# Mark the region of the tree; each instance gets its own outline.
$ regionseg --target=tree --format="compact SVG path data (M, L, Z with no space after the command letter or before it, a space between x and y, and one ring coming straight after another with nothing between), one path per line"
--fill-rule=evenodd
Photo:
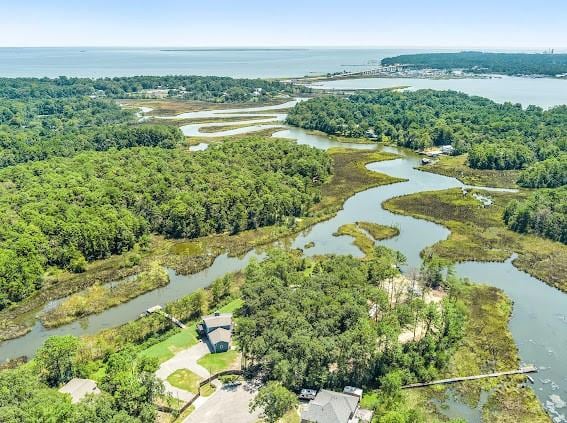
M146 357L137 359L134 350L130 347L112 355L108 358L106 371L101 387L113 396L117 409L126 412L129 416L137 417L140 421L149 423L154 421L156 410L153 404L158 395L162 394L164 389L161 381L156 378L155 373L158 367L157 359Z
M270 423L275 423L287 413L290 410L297 405L298 401L296 395L291 392L278 382L271 381L259 390L257 396L250 402L250 410L254 411L259 408L262 409L266 419Z
M78 338L70 335L64 336L55 336L48 338L40 349L38 350L34 360L40 377L50 386L58 386L69 381L76 374L77 354L79 343Z

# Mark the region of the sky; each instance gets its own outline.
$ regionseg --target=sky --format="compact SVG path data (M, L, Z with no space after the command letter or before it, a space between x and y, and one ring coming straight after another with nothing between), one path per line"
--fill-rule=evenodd
M273 47L296 46L455 47L484 47L518 49L540 49L544 48L567 49L567 0L475 0L471 1L451 0L299 0L270 1L265 0L18 0L0 0L0 47L33 46L144 46L269 46Z

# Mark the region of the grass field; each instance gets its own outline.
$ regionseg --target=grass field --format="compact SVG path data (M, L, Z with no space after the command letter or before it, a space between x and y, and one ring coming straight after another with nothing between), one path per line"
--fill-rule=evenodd
M470 260L481 261L504 261L515 252L519 257L512 263L517 267L553 286L567 292L567 245L532 235L523 235L510 230L505 225L502 219L504 208L513 199L523 198L526 194L522 192L517 193L493 192L489 194L494 202L493 206L483 208L477 200L472 197L472 191L465 197L459 188L440 191L419 193L391 199L382 204L384 208L395 213L408 215L442 224L451 230L450 238L439 242L422 253L427 254L434 254L457 262Z
M178 352L188 348L198 343L197 333L195 324L193 324L161 342L153 345L139 353L140 356L151 357L157 358L159 363L163 363L174 356Z
M232 350L222 353L208 354L203 357L196 362L206 369L212 374L217 373L221 371L228 370L235 367L238 363L239 354L236 350Z
M374 241L367 236L356 224L351 223L340 226L337 231L332 235L337 236L350 236L354 239L353 242L354 245L361 250L365 257L369 257L372 253L374 248Z
M508 327L508 323L512 310L512 303L503 292L493 287L480 285L468 287L464 292L468 313L466 332L461 345L451 359L446 376L467 375L479 374L488 371L500 371L519 367L520 361L517 348ZM531 422L536 423L549 421L532 389L528 388L518 388L519 384L526 381L525 376L510 376L502 378L485 379L455 385L455 389L468 404L477 406L481 391L490 392L488 400L483 409L483 421L499 423L510 422Z
M173 386L195 394L199 392L199 384L201 379L198 375L187 369L178 369L167 377L167 381Z

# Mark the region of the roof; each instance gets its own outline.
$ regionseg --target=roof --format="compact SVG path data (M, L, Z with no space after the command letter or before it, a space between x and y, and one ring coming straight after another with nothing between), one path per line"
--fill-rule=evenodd
M302 420L306 420L311 422L324 423L347 423L358 406L359 398L352 395L325 390L320 390L314 400L311 401L301 416Z
M232 326L232 313L226 313L224 314L215 314L203 317L203 321L209 329L225 326Z
M77 403L88 394L98 394L101 392L98 388L95 381L88 379L73 378L66 384L59 389L59 392L63 393L67 393L71 395L72 399L72 403Z
M211 344L215 345L219 342L223 342L230 343L231 339L231 331L228 330L223 328L217 328L208 334L208 337L211 343Z

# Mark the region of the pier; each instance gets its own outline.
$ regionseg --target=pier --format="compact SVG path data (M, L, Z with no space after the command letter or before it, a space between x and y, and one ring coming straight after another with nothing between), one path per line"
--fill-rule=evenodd
M162 307L160 305L156 305L156 306L151 307L146 310L146 314L149 315L155 313L162 315L164 317L172 322L176 325L183 329L185 329L187 326L178 319L163 311Z
M402 385L402 389L407 389L423 387L442 384L447 384L459 382L464 381L477 380L487 378L506 376L510 375L525 374L534 373L538 371L535 366L527 366L516 370L505 371L471 376L459 377L445 379L421 383L416 383L403 386Z

